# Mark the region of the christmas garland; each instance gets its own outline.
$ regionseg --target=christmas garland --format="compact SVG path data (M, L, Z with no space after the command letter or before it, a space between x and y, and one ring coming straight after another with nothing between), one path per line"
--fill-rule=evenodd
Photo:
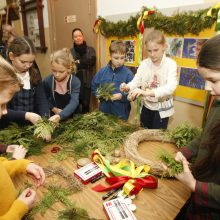
M189 33L197 35L202 31L207 28L211 28L214 23L216 22L218 9L213 12L211 17L206 15L209 9L198 10L196 11L183 12L179 12L171 16L166 16L162 14L162 13L155 9L155 13L149 14L145 20L144 18L144 27L149 28L154 27L154 28L162 31L166 34L171 35L173 34L183 36ZM127 36L136 36L139 32L137 25L138 18L146 11L150 11L148 8L144 7L141 12L135 16L131 16L127 21L119 21L115 23L107 20L101 17L98 18L98 22L99 26L98 28L101 34L108 38L108 37L115 36L121 38Z

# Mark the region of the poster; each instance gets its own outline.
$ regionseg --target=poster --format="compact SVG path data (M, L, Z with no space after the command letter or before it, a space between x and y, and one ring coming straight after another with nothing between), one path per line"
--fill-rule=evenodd
M166 54L171 57L182 57L183 43L183 38L166 38L167 46L166 50Z

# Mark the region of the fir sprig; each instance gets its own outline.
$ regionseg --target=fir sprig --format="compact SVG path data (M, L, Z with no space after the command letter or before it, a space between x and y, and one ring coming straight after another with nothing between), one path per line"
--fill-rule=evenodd
M174 177L176 173L177 174L182 173L183 171L183 164L180 162L176 161L174 157L171 154L164 150L165 151L162 151L159 155L159 159L166 165L168 169L167 169L169 177Z
M192 125L184 123L171 130L167 130L165 133L164 138L166 140L170 140L170 139L174 141L177 147L180 148L185 146L192 140L197 136L200 135L202 130L201 129L197 127L193 127Z
M115 85L114 83L104 83L104 84L99 86L97 89L97 93L96 98L100 101L102 99L104 99L106 101L112 100L111 99L113 95L113 91L115 90L114 84Z

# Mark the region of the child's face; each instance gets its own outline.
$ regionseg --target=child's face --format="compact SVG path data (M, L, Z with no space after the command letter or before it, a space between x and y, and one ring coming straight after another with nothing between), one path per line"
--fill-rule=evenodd
M7 114L7 110L6 106L7 104L12 98L15 92L15 89L12 89L11 86L7 86L9 87L6 87L2 90L0 92L0 119L3 115Z
M51 67L54 78L55 76L56 81L60 82L64 80L70 73L71 72L70 69L66 68L64 65L56 63L57 62L52 62Z
M123 65L125 60L125 54L123 54L116 52L118 53L114 53L110 54L110 57L112 62L112 66L116 68L117 68Z
M23 54L19 56L14 56L14 55L11 51L9 54L10 61L11 59L12 64L18 72L19 73L24 73L28 71L33 64L35 57L35 55L33 54Z
M211 95L216 96L217 99L220 100L220 71L213 70L202 67L198 67L198 70L200 74L206 81L208 85L208 87L206 87L206 90L209 90L211 93Z
M157 43L158 42L150 41L149 41L146 46L147 46L147 50L149 58L151 59L154 64L160 64L161 61L165 50L166 45Z

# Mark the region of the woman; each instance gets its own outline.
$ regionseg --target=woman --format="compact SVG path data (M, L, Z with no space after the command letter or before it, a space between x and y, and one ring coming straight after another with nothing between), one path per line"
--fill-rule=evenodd
M74 28L72 32L73 46L74 47L70 50L77 66L77 71L76 76L80 79L81 83L79 102L80 104L79 113L84 113L89 112L90 99L91 93L91 83L93 76L95 72L96 57L95 50L91 47L87 46L82 30L78 28Z

